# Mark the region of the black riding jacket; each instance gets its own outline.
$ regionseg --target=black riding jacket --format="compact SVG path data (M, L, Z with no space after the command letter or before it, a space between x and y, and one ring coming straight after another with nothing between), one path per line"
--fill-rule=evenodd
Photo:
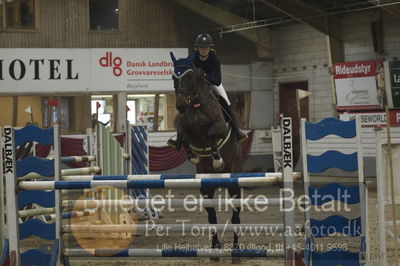
M200 68L205 72L205 76L208 81L212 84L218 86L221 84L221 68L219 60L216 55L215 52L211 51L210 52L208 56L207 60L203 61L200 59L198 50L195 53L195 58L193 62L193 63L196 67Z

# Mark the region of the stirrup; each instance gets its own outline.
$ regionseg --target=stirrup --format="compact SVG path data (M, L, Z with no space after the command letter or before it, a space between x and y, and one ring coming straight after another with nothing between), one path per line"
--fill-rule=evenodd
M240 144L244 142L248 139L248 135L240 130L239 131L237 137L237 142Z
M176 150L178 145L177 146L177 141L176 141L171 138L167 141L167 145L172 148Z

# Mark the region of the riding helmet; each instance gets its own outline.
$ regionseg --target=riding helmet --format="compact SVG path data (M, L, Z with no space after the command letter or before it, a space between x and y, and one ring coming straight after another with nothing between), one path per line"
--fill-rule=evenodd
M201 33L196 37L195 44L196 48L198 46L214 46L213 38L207 33Z

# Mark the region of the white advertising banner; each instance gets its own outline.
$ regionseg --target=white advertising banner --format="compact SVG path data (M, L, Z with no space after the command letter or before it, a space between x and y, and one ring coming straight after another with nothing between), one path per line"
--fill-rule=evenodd
M177 58L188 56L188 48L149 48L115 49L22 49L9 49L0 49L0 94L27 94L105 92L140 92L173 91L172 75L173 65L169 55L171 50Z
M356 117L360 117L361 126L368 126L385 125L387 124L387 120L386 113L383 111L379 112L367 112L347 113L349 112L339 114L340 119L346 121L353 120L351 119L356 119ZM389 113L390 125L392 126L396 126L396 127L400 126L400 110L390 110Z
M384 104L385 96L385 90L383 64L382 60L373 60L369 61L350 62L340 63L336 63L333 65L337 102L337 109L341 111L352 110L365 110L382 109Z

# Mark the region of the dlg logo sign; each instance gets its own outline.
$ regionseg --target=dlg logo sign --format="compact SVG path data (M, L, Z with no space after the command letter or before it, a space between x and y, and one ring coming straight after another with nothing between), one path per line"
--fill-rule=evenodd
M119 57L113 57L113 56L112 52L106 52L106 54L105 56L100 58L99 60L99 64L103 67L112 67L113 72L114 76L118 77L122 75L123 72L121 67L122 63L122 59Z

